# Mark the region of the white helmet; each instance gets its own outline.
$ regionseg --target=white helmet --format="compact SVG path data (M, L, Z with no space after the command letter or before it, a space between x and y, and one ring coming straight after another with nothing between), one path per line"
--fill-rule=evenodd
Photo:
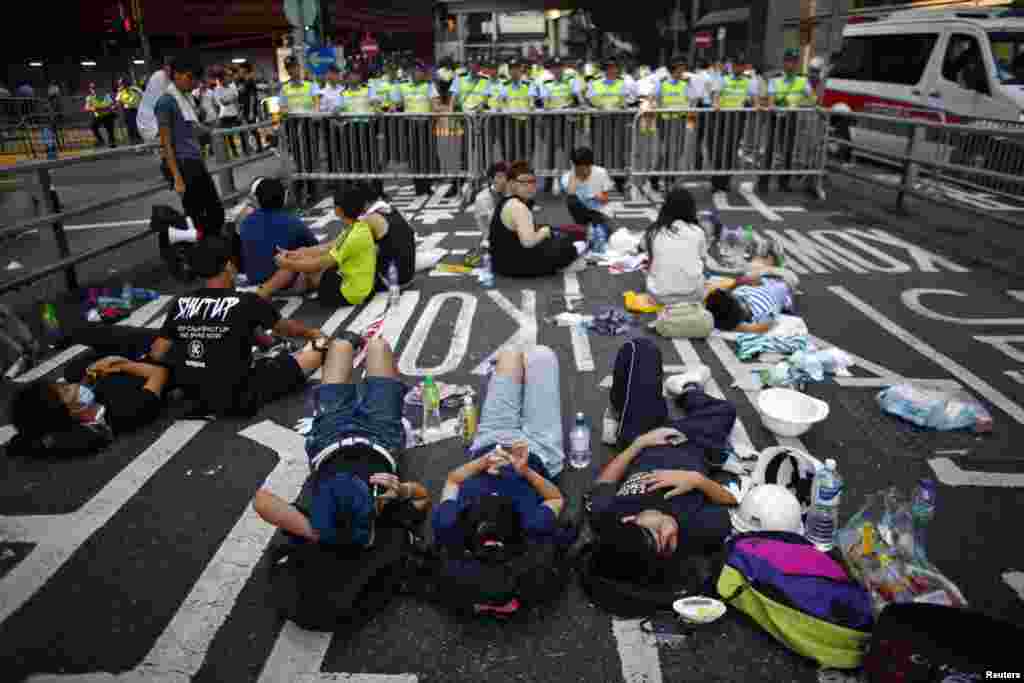
M772 484L759 484L749 491L738 508L731 508L730 515L734 529L740 533L763 531L783 531L804 534L804 528L800 505L795 496L784 487Z
M811 487L817 470L824 466L819 460L802 451L785 447L770 447L761 452L754 471L753 480L755 484L773 484L781 486L794 494L800 504L803 513L807 512L811 503Z

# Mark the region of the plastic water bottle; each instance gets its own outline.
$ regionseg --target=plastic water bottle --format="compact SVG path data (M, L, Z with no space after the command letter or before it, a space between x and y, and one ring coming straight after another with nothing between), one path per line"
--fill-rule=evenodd
M425 437L428 434L435 434L439 432L441 428L440 407L440 391L436 384L432 375L427 375L423 382L422 388L423 416L422 432Z
M125 282L122 289L121 295L121 299L126 303L130 305L133 301L133 288L131 282Z
M594 224L591 229L590 247L590 251L595 254L605 254L607 246L607 230L605 226L600 224Z
M584 413L578 412L575 419L575 424L570 433L569 438L570 443L569 464L573 469L582 469L588 467L591 462L591 430Z
M390 262L387 272L388 296L388 308L392 311L397 310L401 296L401 292L399 282L399 277L397 265L394 260Z
M492 267L492 262L489 248L485 248L481 256L480 272L479 281L481 285L484 289L490 289L494 287L495 283Z
M812 488L812 504L806 519L806 537L822 551L829 551L834 545L835 536L838 526L838 516L843 482L836 470L837 465L835 459L826 459L825 466L816 472Z
M478 417L472 394L466 394L463 399L463 405L460 412L460 417L459 421L460 431L464 446L468 449L471 447L476 435L478 423Z
M927 528L934 516L937 502L937 485L934 479L928 478L920 479L912 497L911 509L914 523L914 559L923 563L926 559L925 553Z

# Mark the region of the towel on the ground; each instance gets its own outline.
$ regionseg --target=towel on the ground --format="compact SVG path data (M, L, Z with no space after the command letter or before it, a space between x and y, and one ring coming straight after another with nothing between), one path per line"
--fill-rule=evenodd
M800 351L805 351L808 347L808 337L804 335L787 337L760 334L740 333L736 339L736 352L739 359L743 361L751 360L762 353L771 352L780 353L788 355Z

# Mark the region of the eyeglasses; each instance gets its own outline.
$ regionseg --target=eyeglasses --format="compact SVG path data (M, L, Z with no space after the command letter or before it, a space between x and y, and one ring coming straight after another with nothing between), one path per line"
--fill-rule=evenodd
M526 179L517 178L516 181L517 182L530 185L536 185L539 181L535 178Z

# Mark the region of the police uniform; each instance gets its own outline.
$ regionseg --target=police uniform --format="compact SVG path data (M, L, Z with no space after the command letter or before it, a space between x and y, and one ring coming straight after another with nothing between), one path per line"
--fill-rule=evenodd
M409 150L409 161L412 171L430 173L436 165L436 148L432 127L432 121L430 117L404 119L400 124L405 144L401 146ZM392 101L401 106L405 113L427 114L432 112L432 101L436 94L436 89L431 81L425 80L420 82L412 81L400 83L392 92ZM430 180L420 177L414 177L414 183L417 195L429 194L431 187ZM429 70L423 66L420 70Z
M715 148L712 152L711 162L715 170L727 170L738 166L739 151L748 118L746 112L728 111L746 108L757 91L751 79L741 75L730 75L723 76L717 97L720 111L715 115L714 136ZM717 175L712 177L712 186L715 191L729 191L731 176Z
M691 145L687 146L688 129L686 112L660 114L661 146L664 151L664 157L659 165L669 171L677 172L691 169L693 165ZM659 82L656 92L656 101L659 109L684 109L689 107L692 88L688 78L676 79L669 77ZM672 66L682 64L677 61ZM667 177L669 184L673 178ZM689 154L691 161L686 160Z
M314 171L318 160L319 150L323 148L319 139L322 134L318 121L305 118L297 118L291 121L285 116L284 126L288 133L289 148L292 152L293 160L300 171ZM289 80L281 85L281 98L288 114L316 112L319 89L314 82L303 80ZM304 187L307 193L312 195L316 185L312 182L297 185L296 190Z
M592 116L593 146L596 160L609 168L626 168L630 162L632 143L627 116ZM600 111L625 111L626 100L631 94L625 80L620 77L613 81L598 77L590 83L587 94L587 99L592 107ZM620 176L614 178L617 189L622 190L625 179ZM616 62L608 61L604 65L606 69Z
M552 116L537 119L537 141L534 167L539 170L560 170L568 167L570 151L575 147L576 127L576 118L572 116ZM544 110L562 110L575 108L574 82L572 76L563 70L558 79L551 78L537 85L537 99ZM561 66L560 60L554 63Z
M123 110L126 126L130 141L134 144L143 144L142 138L138 131L137 122L138 109L140 105L143 95L142 91L137 87L133 85L129 85L120 89L117 94L117 100Z
M93 120L91 128L100 145L104 142L99 132L101 126L106 130L108 137L106 144L112 148L116 147L115 130L116 119L113 99L108 95L89 94L86 99L86 104L93 114Z

